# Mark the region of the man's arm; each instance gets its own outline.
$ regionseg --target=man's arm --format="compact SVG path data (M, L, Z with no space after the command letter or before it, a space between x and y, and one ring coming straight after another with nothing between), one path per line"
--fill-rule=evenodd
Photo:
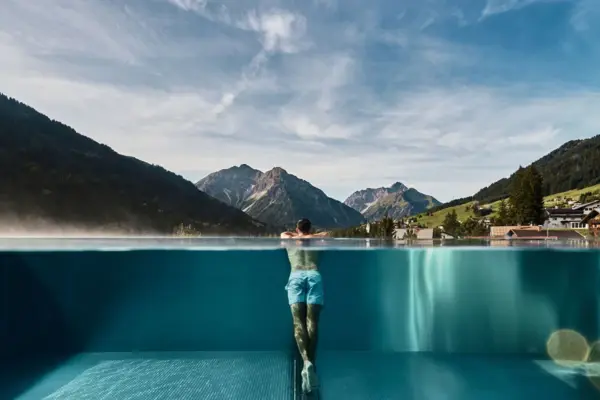
M292 238L298 235L296 233L287 231L288 232L282 232L280 236L283 240L284 239Z
M325 232L327 231L324 232L316 233L309 236L314 237L326 237L330 236L329 232Z

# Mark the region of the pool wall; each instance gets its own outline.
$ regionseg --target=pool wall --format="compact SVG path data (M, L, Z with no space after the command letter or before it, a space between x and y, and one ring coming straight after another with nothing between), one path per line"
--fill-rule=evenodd
M0 252L0 359L38 357L42 354L66 355L84 352L202 351L294 351L290 314L284 289L289 270L285 249L269 250L186 251L182 250L13 252ZM320 260L325 286L326 307L322 314L319 350L402 352L544 354L547 337L557 329L574 329L592 341L599 337L599 279L600 255L593 251L438 248L394 250L324 250Z

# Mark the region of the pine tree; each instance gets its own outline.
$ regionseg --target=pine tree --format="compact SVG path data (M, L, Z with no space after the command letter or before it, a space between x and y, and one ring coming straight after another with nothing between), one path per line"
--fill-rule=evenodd
M469 217L461 226L461 230L464 235L469 236L484 236L488 234L488 230L477 218Z
M528 224L542 224L544 219L543 194L543 180L541 175L535 167L532 165L526 168L520 167L515 174L515 178L511 187L510 200L509 198L511 222L521 225Z
M509 221L508 208L505 200L504 199L500 201L497 217L496 215L496 224L500 226L504 226L509 224Z
M521 165L514 176L514 179L511 185L510 193L509 204L511 211L511 217L513 223L520 225L524 223L523 220L524 219L522 207L524 200L525 195L523 189L525 170Z
M544 211L543 181L542 175L539 172L532 164L528 169L528 188L530 192L529 195L529 202L527 205L527 210L526 215L529 222L538 225L543 224L545 218Z
M392 238L394 234L395 226L393 219L389 217L387 213L386 213L385 217L381 220L379 224L380 226L380 231L381 237L388 238Z
M461 226L458 220L457 214L455 210L450 211L452 212L447 213L445 217L443 222L444 232L455 237L459 236Z

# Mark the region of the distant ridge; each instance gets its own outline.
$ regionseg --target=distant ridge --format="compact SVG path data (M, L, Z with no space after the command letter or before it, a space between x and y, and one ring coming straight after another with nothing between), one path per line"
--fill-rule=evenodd
M396 219L419 213L441 204L438 200L431 196L420 193L416 189L407 187L399 181L389 187L371 188L366 189L355 192L346 199L344 203L358 211L368 220L373 221L379 220L386 216Z

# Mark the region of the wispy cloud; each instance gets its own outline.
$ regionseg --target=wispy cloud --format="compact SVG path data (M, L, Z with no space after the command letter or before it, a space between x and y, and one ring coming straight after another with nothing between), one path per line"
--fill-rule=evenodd
M600 2L593 0L580 0L577 5L571 17L571 22L576 30L580 32L586 32L592 30L596 33L600 32L600 28L597 23L597 22L600 17ZM593 39L597 39L596 35Z
M357 189L405 181L444 200L469 194L570 139L598 134L600 125L595 116L600 103L595 78L596 53L580 51L575 60L557 51L537 56L499 47L484 47L463 38L465 30L485 12L490 15L526 7L531 1L479 2L477 8L467 1L342 2L268 0L244 2L205 0L130 0L122 2L59 0L39 3L5 0L0 18L0 89L116 150L174 170L194 181L217 169L245 162L263 170L280 164L340 199ZM582 28L590 13L583 0L562 18L574 28L562 38L564 44L578 45L591 32ZM495 38L503 33L483 20L478 34ZM523 26L523 37L541 21L531 21L532 27ZM581 85L582 76L593 84Z
M537 3L555 3L568 2L572 2L575 0L487 0L481 16L483 18L493 15L520 9Z
M165 0L184 11L192 11L212 21L228 24L232 24L233 22L227 8L223 3L207 0Z
M245 67L242 76L234 86L223 95L220 102L214 109L215 114L220 114L233 104L236 98L246 90L261 72L271 56L278 53L289 54L296 53L309 44L303 41L306 28L306 20L302 15L280 10L271 10L268 12L259 14L255 11L248 13L246 19L237 22L236 26L241 29L255 32L259 34L262 47L260 51L254 56L249 65Z

